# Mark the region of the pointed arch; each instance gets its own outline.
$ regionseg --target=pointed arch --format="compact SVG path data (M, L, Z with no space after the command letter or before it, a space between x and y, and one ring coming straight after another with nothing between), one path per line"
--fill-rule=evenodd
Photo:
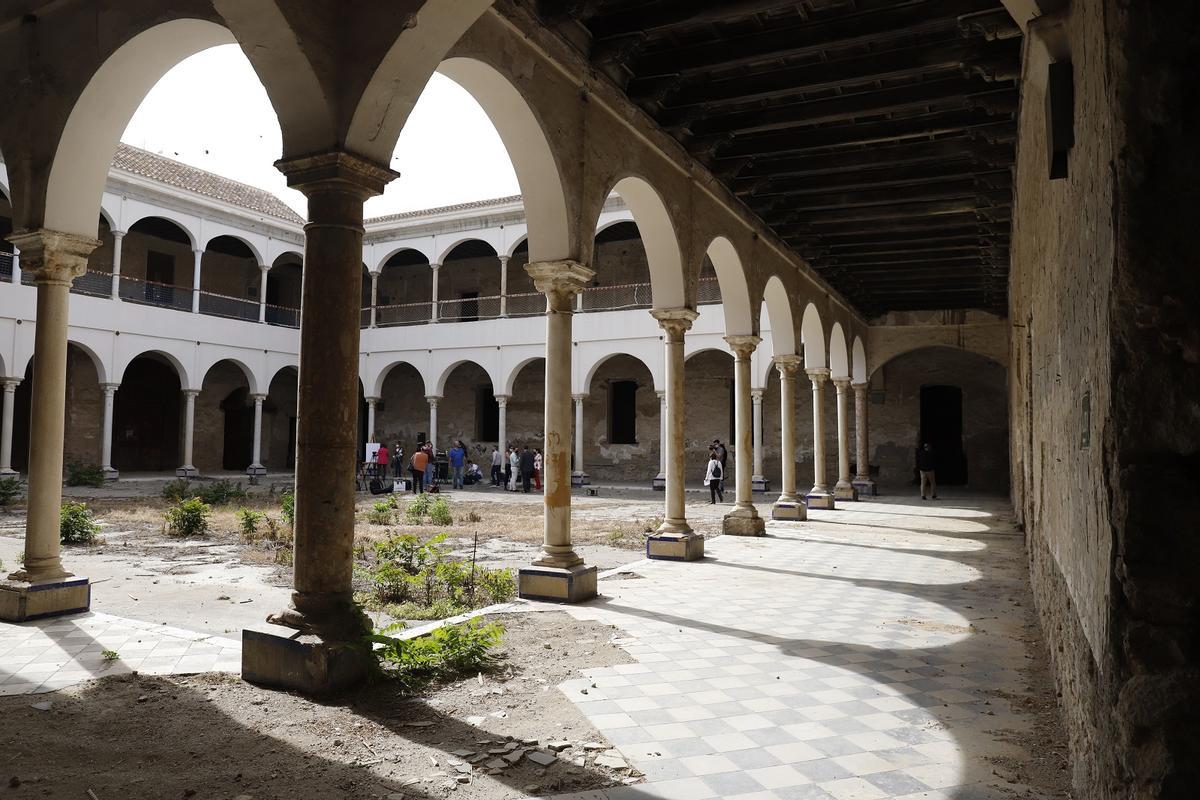
M749 335L755 333L748 285L742 260L732 242L723 236L718 236L709 245L706 252L714 267L721 293L727 335Z
M804 367L808 369L821 368L827 365L826 358L824 330L818 310L814 304L809 303L804 310L801 325L801 337L804 359Z

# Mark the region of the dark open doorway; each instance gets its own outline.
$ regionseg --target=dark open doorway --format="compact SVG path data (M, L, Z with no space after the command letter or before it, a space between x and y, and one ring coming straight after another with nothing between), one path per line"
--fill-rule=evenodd
M935 454L936 474L938 484L959 485L968 483L967 462L963 446L963 426L962 389L954 386L935 385L920 387L920 441L916 444L931 443Z
M254 408L247 387L240 387L228 395L221 404L221 408L224 413L224 426L222 468L229 471L243 471L250 465L253 453Z

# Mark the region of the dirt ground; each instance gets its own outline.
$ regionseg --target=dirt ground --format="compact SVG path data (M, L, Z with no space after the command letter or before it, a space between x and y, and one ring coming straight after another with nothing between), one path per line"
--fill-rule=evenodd
M502 648L507 658L493 674L444 686L421 698L403 698L386 682L326 703L252 686L229 674L171 678L128 675L95 680L48 695L0 697L0 714L6 722L6 757L0 770L0 796L167 800L172 798L282 800L302 798L416 800L454 796L470 800L497 800L641 782L640 775L624 763L556 685L579 675L582 668L626 663L631 659L610 641L620 633L612 627L577 620L559 611L495 616L507 628Z

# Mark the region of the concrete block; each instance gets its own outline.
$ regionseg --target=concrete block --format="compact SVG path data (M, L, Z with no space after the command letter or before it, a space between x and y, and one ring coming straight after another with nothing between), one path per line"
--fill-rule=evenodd
M655 560L686 561L694 561L702 559L704 555L704 537L697 534L682 534L669 533L653 535L647 538L646 549L647 558Z
M852 484L860 497L865 496L874 496L877 494L875 481L868 479L866 480L854 480Z
M598 577L596 567L581 566L571 569L531 566L519 570L518 579L518 593L520 598L551 602L568 603L584 602L597 596Z
M772 509L772 519L786 521L807 521L807 507L801 502L794 503L784 502L776 502Z
M736 511L725 516L723 520L723 533L727 535L744 536L760 536L765 535L765 520L756 514L752 515L740 513Z
M267 474L267 470L265 466L259 465L251 465L246 470L246 474L250 476L261 476Z
M585 473L574 472L571 476L571 485L575 488L579 488L590 484L590 477Z
M295 637L260 631L244 630L242 640L242 677L245 681L266 687L299 691L311 695L323 695L337 692L361 683L367 676L372 657L365 643L349 642L327 642L315 636L307 635ZM279 631L291 631L281 627Z
M666 483L666 479L665 474L660 474L655 476L652 480L652 489L656 491L665 491Z
M828 493L824 494L809 494L805 496L805 503L809 509L818 509L833 510L835 507L835 497L831 494Z
M111 467L102 469L104 479L110 481L115 481L119 479L119 471Z
M770 491L770 481L766 478L762 476L754 476L751 480L751 487L752 493L766 493Z
M194 467L181 467L176 469L176 473L177 477L190 478L198 477L199 471Z
M858 491L851 485L847 486L836 486L834 490L834 498L837 500L854 501L858 501Z
M90 605L90 583L87 577L71 577L60 581L32 584L20 581L5 581L0 584L0 620L11 622L20 622L89 611Z

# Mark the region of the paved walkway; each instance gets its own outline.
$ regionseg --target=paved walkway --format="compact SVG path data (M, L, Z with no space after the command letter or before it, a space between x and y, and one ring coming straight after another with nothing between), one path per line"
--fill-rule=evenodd
M1004 502L946 500L935 503L872 501L812 514L810 523L772 523L764 539L721 537L708 542L708 558L701 563L646 562L636 567L637 578L601 581L602 600L570 612L617 626L629 636L620 642L637 663L599 669L562 687L588 717L647 777L647 784L562 797L614 800L649 798L768 800L911 800L1012 798L988 758L1029 760L1021 744L1033 722L1002 698L1026 693L1026 650L1021 638L1025 611L1013 603L1027 603L1022 539L1011 527Z

